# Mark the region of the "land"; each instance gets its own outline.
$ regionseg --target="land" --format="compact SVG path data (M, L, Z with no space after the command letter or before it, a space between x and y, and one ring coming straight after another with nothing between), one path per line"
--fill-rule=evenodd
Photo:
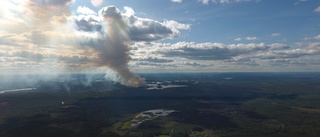
M185 137L237 137L241 136L250 137L285 137L320 136L320 73L195 73L187 74L179 73L177 74L141 74L152 87L146 88L133 88L114 84L111 89L109 84L94 83L89 86L78 84L71 85L67 90L60 82L41 82L31 91L4 92L0 94L0 137L55 137L59 136L70 137ZM141 122L134 126L136 121ZM26 87L17 87L21 89Z

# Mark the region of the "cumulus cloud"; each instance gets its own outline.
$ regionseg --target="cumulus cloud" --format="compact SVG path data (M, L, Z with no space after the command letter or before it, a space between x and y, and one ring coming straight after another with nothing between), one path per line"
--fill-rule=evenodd
M129 36L131 40L136 41L154 41L161 40L167 38L174 38L179 36L180 34L180 30L186 30L190 29L190 25L188 24L182 24L172 20L161 22L146 18L140 18L133 15L126 18L130 19L129 20Z
M306 41L311 40L320 40L320 35L318 35L311 37L306 37L302 39Z
M195 67L207 67L207 65L203 65L199 63L195 62L183 62L183 65Z
M155 41L170 38L175 38L179 36L180 34L180 30L186 30L190 29L190 25L189 24L185 24L179 23L173 20L166 20L162 22L146 18L142 18L135 16L135 14L134 10L130 7L124 7L125 11L125 13L120 13L121 17L122 18L127 21L128 29L127 34L128 32L128 37L133 41ZM76 22L79 30L90 31L99 31L100 28L101 30L101 22L98 17L92 14L91 15L83 14L78 15L80 16L75 17Z
M178 23L177 21L171 20L167 20L162 23L163 24L168 27L175 31L182 30L189 30L191 25L190 24L186 24Z
M244 2L253 1L251 0L211 0L212 3L215 4L224 4L235 3ZM198 0L198 2L201 2L203 4L208 5L210 1L209 0ZM257 1L255 2L260 2L258 1Z
M293 4L297 5L301 3L309 1L310 0L298 0Z
M303 56L309 56L316 55L320 54L320 49L312 48L308 48L304 49L295 49L279 51L271 51L263 53L257 54L256 56L257 58L266 59L282 59L295 58L299 58Z
M202 2L200 3L207 5L209 4L209 0L198 0L198 2Z
M17 57L20 57L21 59L25 59L29 61L34 61L38 62L42 60L44 57L44 55L40 53L38 53L27 51L16 51L18 52L14 52L10 55Z
M257 40L257 37L246 37L246 40L252 41Z
M304 37L303 40L307 40L305 41L310 40L313 38L309 37Z
M173 60L164 58L152 57L149 57L145 58L133 59L136 61L144 61L148 62L161 63L167 63L175 61Z
M124 9L125 9L125 13L122 15L129 17L134 15L135 13L133 9L131 7L125 6Z
M256 37L246 37L245 40L252 41L259 39ZM241 41L243 39L239 37L237 38L235 38L234 41Z
M318 6L318 7L314 9L314 12L320 12L320 6Z
M181 0L170 0L173 2L177 3L181 3L183 1Z
M78 30L87 31L93 32L98 31L98 32L101 31L102 27L101 20L97 15L97 13L88 8L84 6L82 8L81 6L77 8L77 13L79 14L78 16L74 16L74 20Z
M76 13L87 15L97 15L97 13L96 12L92 10L87 7L83 6L79 6L76 11L78 12Z
M261 51L280 49L284 49L289 47L288 46L280 44L274 44L268 45L263 43L255 44L254 43L248 44L236 44L226 45L222 43L202 43L184 42L180 42L170 46L170 48L164 48L163 47L161 51L158 51L159 53L169 57L180 57L195 60L221 60L230 59L237 56L242 55L244 55Z
M105 0L91 0L92 5L96 7L100 6L104 1Z
M280 36L280 33L272 33L271 36L273 37Z
M314 39L319 40L320 40L320 35L318 35L314 37Z
M235 38L234 41L241 41L243 39L239 38Z
M285 44L277 43L268 44L262 43L257 43L241 44L243 43L234 44L212 43L179 42L174 44L164 43L146 43L145 48L142 44L140 48L134 51L134 58L141 58L144 56L151 56L164 57L168 60L174 60L174 62L168 62L162 63L145 60L141 61L137 60L133 60L133 62L144 66L149 69L156 70L160 68L165 70L168 69L175 70L179 69L190 70L197 68L197 70L207 71L213 69L235 71L233 68L250 69L256 68L260 70L265 70L262 68L270 68L271 71L275 68L281 70L283 66L289 66L296 69L302 67L306 67L316 65L310 61L305 62L304 65L300 66L294 62L308 58L311 60L316 58L320 53L320 42L305 43L299 48L293 48Z

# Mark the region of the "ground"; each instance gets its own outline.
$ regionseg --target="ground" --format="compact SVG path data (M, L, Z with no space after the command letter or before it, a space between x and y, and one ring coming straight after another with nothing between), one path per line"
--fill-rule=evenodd
M54 137L58 136L75 137L118 137L138 136L177 137L189 136L194 137L206 136L213 137L236 137L240 136L253 137L266 137L270 136L281 137L320 136L320 117L319 113L320 107L320 75L316 73L287 73L283 74L273 73L248 73L204 74L189 74L163 75L155 76L155 74L143 75L149 82L168 81L175 85L187 85L179 87L159 89L137 88L124 87L119 85L107 91L90 88L75 88L78 92L52 91L39 88L35 91L29 92L24 91L0 94L0 137L6 137ZM131 126L133 120L143 113L149 115L153 118L144 121L135 128ZM149 110L163 110L174 110L175 111L165 116L154 117L157 113L151 114Z

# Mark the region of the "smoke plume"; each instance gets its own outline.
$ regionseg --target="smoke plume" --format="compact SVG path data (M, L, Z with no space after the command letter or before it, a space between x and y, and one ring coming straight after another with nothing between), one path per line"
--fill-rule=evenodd
M117 8L110 6L111 7L106 7L100 10L100 14L103 18L105 25L106 36L103 43L101 43L104 50L99 51L100 60L99 65L107 66L114 71L118 73L121 78L120 83L129 86L138 87L142 86L146 86L146 82L141 78L139 76L135 75L129 70L128 65L130 59L129 52L130 48L129 47L130 40L128 36L128 32L129 28L127 23L124 20L121 14Z
M129 49L130 39L128 36L128 32L129 28L127 23L123 18L121 14L117 8L113 6L109 6L104 8L100 10L99 17L102 22L97 21L95 26L100 26L100 23L103 24L104 30L98 29L91 29L91 31L103 31L104 33L97 39L90 39L94 41L93 43L83 43L94 49L98 57L91 65L96 65L99 67L106 67L111 69L119 75L119 78L117 82L127 86L137 87L146 86L146 82L141 78L133 73L129 70L128 65L130 58L129 54L130 48ZM55 20L59 23L51 23L47 25L53 27L59 24L66 24L70 12L69 7L71 0L64 0L58 1L48 0L50 1L34 2L30 1L29 6L31 10L31 13L35 13L36 17L34 20L38 23L45 24L44 22L47 22L51 20ZM40 11L41 14L36 13L35 11ZM50 11L45 11L46 7ZM46 27L49 29L52 31L52 28ZM90 26L92 23L90 21Z

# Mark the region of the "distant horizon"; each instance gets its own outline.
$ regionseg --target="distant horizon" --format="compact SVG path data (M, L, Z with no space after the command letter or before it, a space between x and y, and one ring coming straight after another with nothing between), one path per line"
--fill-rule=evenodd
M242 71L229 71L211 72L203 72L205 71L199 72L195 72L197 71L191 72L178 72L173 71L169 72L136 72L133 73L138 75L143 74L170 74L174 73L179 74L197 74L214 73L218 73L216 74L223 73L320 73L320 71L285 71L264 71L266 72L258 71L246 71L248 72ZM71 74L69 75L78 74L97 74L108 75L104 72L69 72L63 72L61 73L15 73L17 74L11 73L0 73L0 77L2 75L60 75Z

